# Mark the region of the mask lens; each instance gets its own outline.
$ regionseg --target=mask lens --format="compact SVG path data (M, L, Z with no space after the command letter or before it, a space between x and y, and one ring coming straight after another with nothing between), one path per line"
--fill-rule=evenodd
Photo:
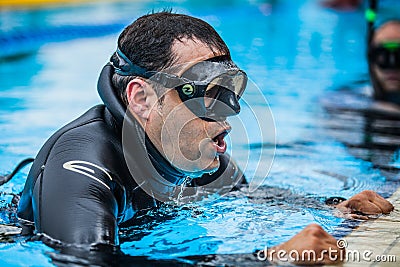
M189 84L193 86L193 93L190 94L186 93L192 90L186 90L189 85L177 86L175 88L178 92L181 99L188 108L197 116L204 119L208 119L217 120L238 114L240 110L239 100L245 89L247 82L247 75L242 71L230 60L222 61L203 61L195 64L183 72L179 79L184 80L184 84Z
M219 92L221 89L221 87L219 85L213 84L210 83L207 87L204 97L204 103L206 108L210 108L215 101Z
M400 69L400 45L397 47L393 47L387 48L384 46L380 46L373 49L372 54L372 61L378 66L383 69Z
M219 99L223 91L224 94L229 93L238 100L239 100L246 86L247 80L247 76L241 71L234 71L234 73L229 73L223 74L213 79L208 85L205 92L204 99L204 103L206 108L208 109L212 108L217 100L223 102L227 101L224 99ZM224 103L228 105L233 103Z

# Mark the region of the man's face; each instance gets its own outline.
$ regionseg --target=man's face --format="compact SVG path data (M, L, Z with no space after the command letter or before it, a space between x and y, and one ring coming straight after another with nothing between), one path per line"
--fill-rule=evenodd
M373 63L372 68L377 78L381 85L383 90L387 92L391 92L400 91L400 69L397 68L393 69L383 69ZM377 46L381 45L385 43L396 42L400 42L400 23L389 22L376 31L375 35L373 39L373 45Z
M176 90L167 90L160 101L155 102L145 125L145 129L147 134L156 147L175 167L194 177L217 170L220 164L218 155L225 153L226 149L225 136L231 129L230 125L225 120L217 121L207 121L200 118L193 114L181 100ZM189 62L197 62L206 60L213 57L223 55L213 53L209 47L198 41L185 40L182 42L176 42L173 46L172 50L177 59L176 65L184 65Z

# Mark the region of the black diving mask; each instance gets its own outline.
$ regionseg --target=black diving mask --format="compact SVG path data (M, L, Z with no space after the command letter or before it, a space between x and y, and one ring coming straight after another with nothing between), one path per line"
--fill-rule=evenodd
M400 42L386 42L371 47L369 53L369 61L375 64L380 68L383 69L400 69Z
M205 120L212 121L216 121L223 120L227 117L237 115L240 111L240 107L239 100L245 90L247 83L247 76L245 72L241 70L226 56L215 57L208 60L197 62L181 70L179 75L163 72L153 71L149 71L132 63L118 48L110 60L112 64L119 75L128 76L139 76L160 84L167 88L173 88L177 91L182 102L197 116Z

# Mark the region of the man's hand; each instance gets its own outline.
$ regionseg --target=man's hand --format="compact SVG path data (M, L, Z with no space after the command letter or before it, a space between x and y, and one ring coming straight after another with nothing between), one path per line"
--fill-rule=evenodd
M349 199L338 204L336 207L348 217L356 219L368 219L368 215L372 215L387 214L391 212L394 208L392 204L388 201L375 192L370 190L366 190L355 195Z
M339 263L343 261L345 256L345 249L338 247L336 239L325 231L324 231L322 227L317 224L310 224L300 232L294 236L288 241L270 249L267 252L266 258L271 261L278 262L288 262L300 265L310 265L333 264Z

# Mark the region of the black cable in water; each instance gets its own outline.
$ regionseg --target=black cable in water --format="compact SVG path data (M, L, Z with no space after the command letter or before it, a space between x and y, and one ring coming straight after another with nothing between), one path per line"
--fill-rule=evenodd
M14 169L10 174L6 175L4 175L0 176L0 186L6 183L12 179L15 175L18 172L24 167L29 164L33 162L35 160L32 158L27 158L23 160L22 160Z

